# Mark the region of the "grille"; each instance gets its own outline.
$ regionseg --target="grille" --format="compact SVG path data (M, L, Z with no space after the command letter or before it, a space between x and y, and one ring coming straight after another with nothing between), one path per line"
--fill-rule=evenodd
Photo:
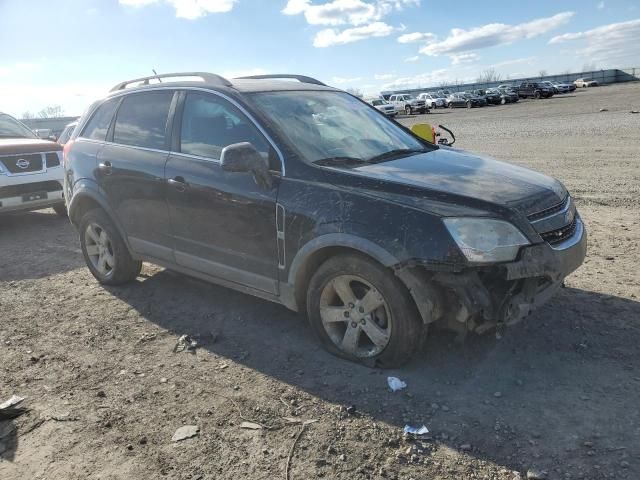
M529 221L534 221L550 216L563 210L566 206L568 202L570 197L568 195L562 202L544 210L528 215Z
M60 166L60 161L57 153L52 152L50 153L46 153L46 164L47 168L56 167L56 166Z
M566 240L572 237L576 230L577 224L578 215L575 215L573 221L569 224L561 228L541 234L542 239L547 242L551 245L555 245L561 243Z
M49 192L62 191L62 185L56 181L46 181L44 182L39 182L0 187L0 198L6 198L20 196L20 195L44 191Z
M43 168L42 154L39 153L35 154L5 156L0 159L9 172L15 174L32 172L41 171ZM24 168L17 165L24 165Z

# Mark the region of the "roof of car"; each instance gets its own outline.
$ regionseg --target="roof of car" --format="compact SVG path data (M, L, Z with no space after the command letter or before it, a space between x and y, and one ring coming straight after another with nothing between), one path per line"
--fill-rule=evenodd
M166 74L136 79L123 82L115 86L110 93L114 95L125 92L141 91L154 88L163 87L181 88L194 87L216 90L231 90L241 93L280 91L340 91L317 80L307 76L285 74L277 75L262 75L241 78L229 79L213 74L197 72L182 73ZM194 80L194 77L200 77L200 81ZM181 78L189 78L186 80L177 80Z

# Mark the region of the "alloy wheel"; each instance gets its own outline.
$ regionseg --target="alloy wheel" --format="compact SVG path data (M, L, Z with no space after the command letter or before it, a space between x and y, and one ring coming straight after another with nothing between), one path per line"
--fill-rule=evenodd
M333 343L343 352L359 358L365 358L379 355L389 343L391 336L391 317L389 307L381 293L372 285L361 277L353 275L340 275L330 280L325 286L322 292L320 302L320 315L325 331Z
M112 274L115 266L115 261L112 243L106 231L96 223L90 223L86 228L84 237L85 241L85 247L87 255L93 266L101 275L108 276Z

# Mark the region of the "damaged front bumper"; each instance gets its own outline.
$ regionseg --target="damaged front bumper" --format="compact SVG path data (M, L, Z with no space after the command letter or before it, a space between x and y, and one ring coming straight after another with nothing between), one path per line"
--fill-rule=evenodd
M425 324L435 323L463 334L470 331L481 333L500 325L510 325L518 322L549 300L563 284L565 278L583 263L587 248L587 235L582 220L577 215L575 231L572 236L560 244L544 243L523 247L517 261L485 267L468 268L458 273L443 271L434 271L425 266L411 265L396 270L397 276L407 285Z

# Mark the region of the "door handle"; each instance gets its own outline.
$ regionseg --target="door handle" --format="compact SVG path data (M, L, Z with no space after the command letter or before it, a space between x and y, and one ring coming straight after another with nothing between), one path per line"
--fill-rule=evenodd
M107 161L101 163L99 163L98 168L101 171L106 175L111 175L112 173L112 166L111 162Z
M167 182L170 186L174 187L177 191L182 192L186 191L186 185L187 187L185 180L182 176L178 176L172 179L168 179Z

